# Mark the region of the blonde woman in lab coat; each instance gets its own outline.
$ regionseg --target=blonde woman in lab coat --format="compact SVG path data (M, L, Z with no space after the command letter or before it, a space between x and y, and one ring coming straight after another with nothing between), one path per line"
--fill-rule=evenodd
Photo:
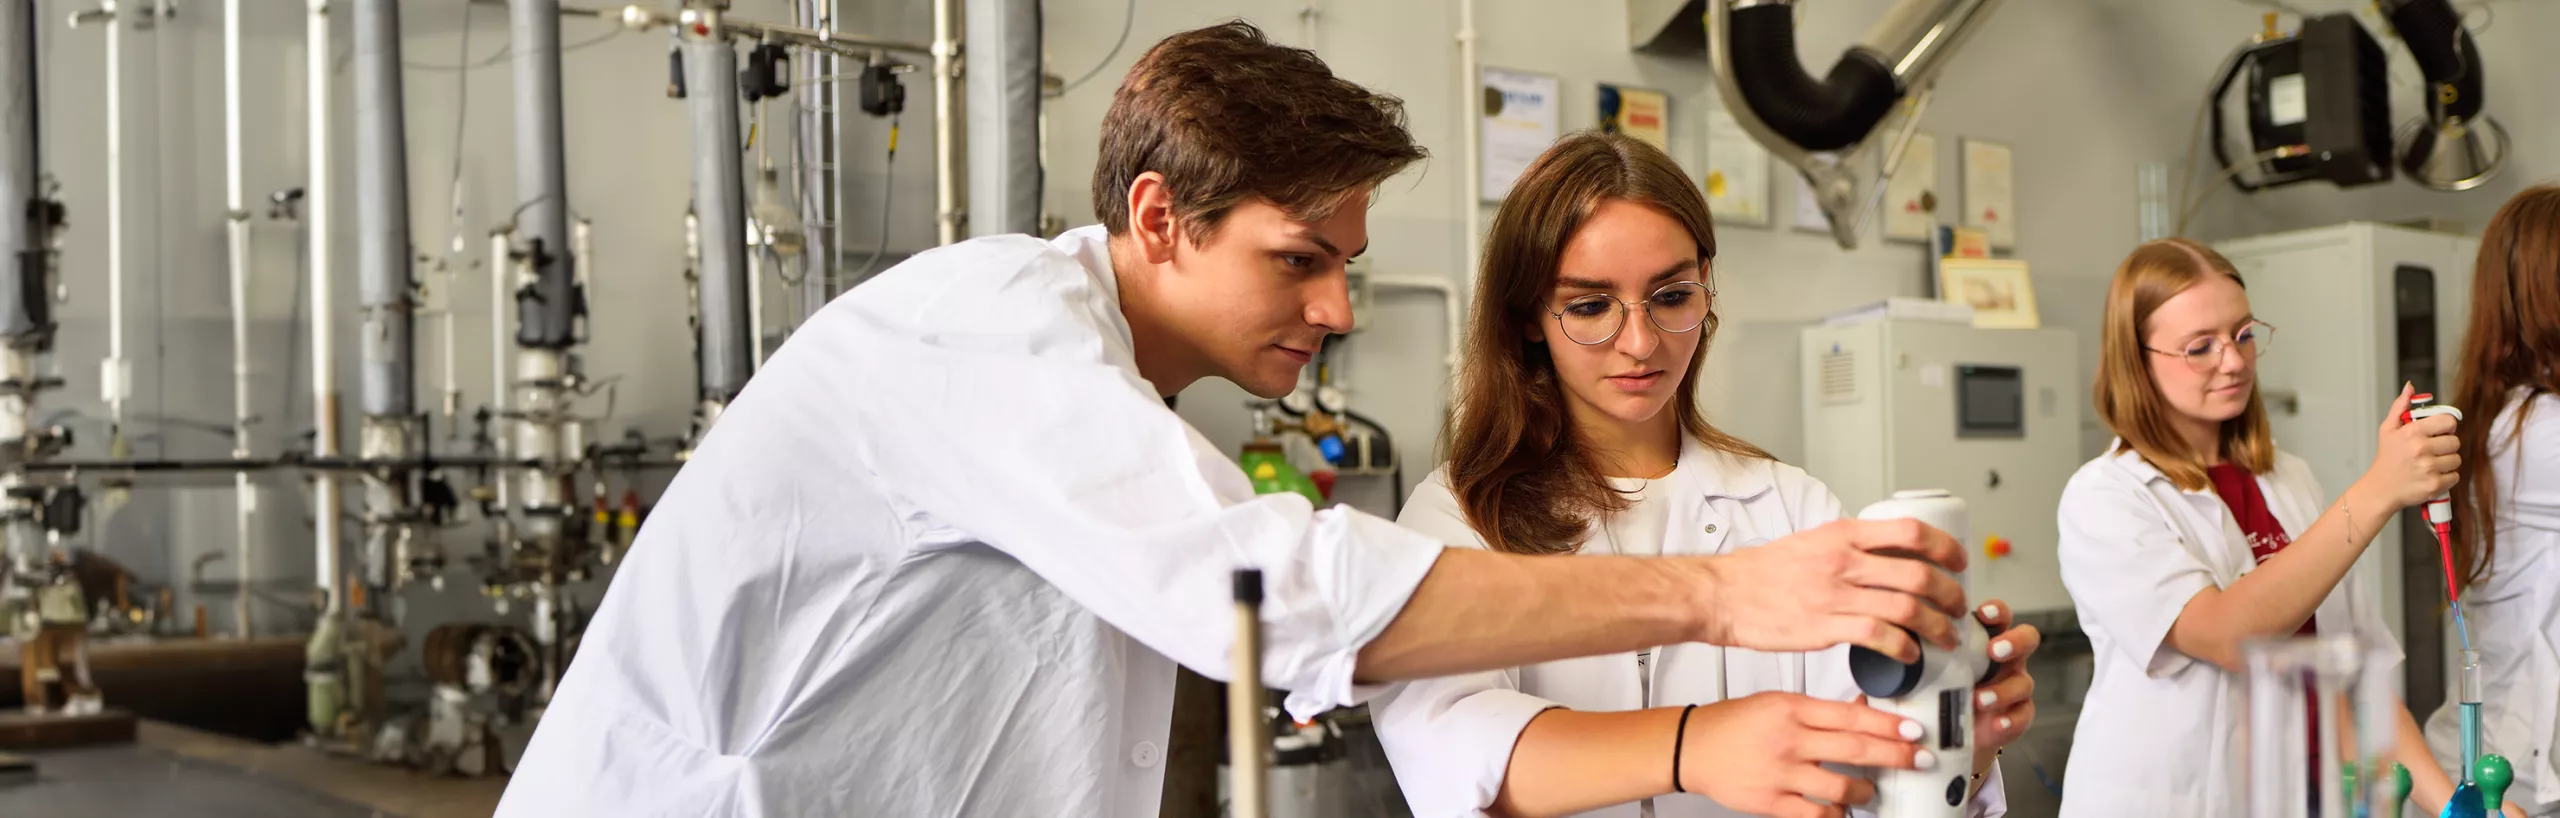
M1492 225L1448 447L1456 457L1417 488L1398 523L1447 541L1527 554L1661 555L1751 553L1749 547L1838 519L1839 502L1820 482L1703 422L1691 384L1715 322L1710 272L1715 244L1704 199L1675 163L1643 141L1586 132L1562 140L1534 163L1514 186ZM1692 818L1746 814L1825 817L1842 809L1814 802L1864 803L1873 792L1868 780L1820 768L1817 763L1913 768L1938 762L1909 742L1918 727L1855 703L1842 649L1804 655L1680 645L1409 683L1374 704L1382 740L1414 813L1425 818L1474 815ZM2004 814L1994 751L2024 732L2033 716L2032 685L2020 663L2039 643L2034 629L2021 627L1995 641L1994 655L2010 661L1981 695L1974 815ZM1908 607L1918 598L1878 592L1869 604ZM2005 625L2006 608L1993 602L1982 618ZM1884 569L1926 571L1921 563L1883 560Z
M2245 812L2241 643L2256 638L2350 633L2380 645L2396 666L2401 654L2362 571L2351 568L2385 521L2449 487L2458 459L2450 417L2399 423L2412 395L2405 386L2383 421L2373 466L2331 504L2301 458L2275 449L2254 380L2257 357L2272 344L2274 329L2254 319L2241 280L2219 253L2185 239L2165 239L2139 246L2118 269L2107 296L2094 405L2119 439L2068 482L2059 509L2061 573L2095 651L2094 677L2076 726L2061 812L2067 818L2242 818ZM2415 803L2435 815L2453 785L2430 757L2417 725L2401 707L2391 757L2412 769ZM2338 793L2335 783L2319 782L2314 793Z
M2468 625L2485 674L2481 750L2509 758L2516 777L2505 798L2538 818L2560 817L2560 764L2554 764L2555 739L2560 739L2560 186L2544 185L2516 195L2490 222L2481 240L2454 404L2469 413L2454 499L2454 560L2462 578ZM2429 746L2448 770L2461 762L2457 697L2450 696L2427 723Z

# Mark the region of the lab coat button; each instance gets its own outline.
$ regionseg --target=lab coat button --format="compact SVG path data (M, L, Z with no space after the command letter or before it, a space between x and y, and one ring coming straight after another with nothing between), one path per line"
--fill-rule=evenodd
M1154 768L1161 760L1161 753L1159 747L1153 742L1141 741L1134 746L1131 755L1131 762L1141 768Z
M1709 523L1704 528L1704 533L1711 534L1716 533L1718 529L1717 524Z

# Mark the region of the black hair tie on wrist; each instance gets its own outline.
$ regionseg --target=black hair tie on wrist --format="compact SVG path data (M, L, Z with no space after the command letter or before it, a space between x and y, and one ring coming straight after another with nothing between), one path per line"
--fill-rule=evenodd
M1681 782L1681 771L1680 760L1685 740L1685 732L1687 723L1691 714L1699 705L1693 704L1684 707L1675 736L1675 747L1673 757L1673 780L1675 793L1687 793Z

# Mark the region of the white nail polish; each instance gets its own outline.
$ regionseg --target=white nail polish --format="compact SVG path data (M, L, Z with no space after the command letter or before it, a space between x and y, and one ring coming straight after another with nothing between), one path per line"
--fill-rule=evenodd
M1906 720L1900 724L1899 733L1905 740L1917 741L1924 737L1925 731L1921 724L1916 721Z
M1933 754L1925 750L1915 752L1914 761L1915 770L1926 772L1935 768L1936 760Z
M1998 718L1998 728L2005 731L2012 729L2013 723L2011 719L2007 717Z
M1988 708L1992 707L1998 703L1998 698L1997 694L1991 691L1982 691L1977 695L1978 706L1982 708Z
M1982 615L1986 618L1990 618L1997 619L2000 615L2000 610L1997 605L1987 604L1980 609Z
M1991 648L1990 652L1995 659L2006 660L2010 658L2015 651L2012 645L2007 642L1996 642Z

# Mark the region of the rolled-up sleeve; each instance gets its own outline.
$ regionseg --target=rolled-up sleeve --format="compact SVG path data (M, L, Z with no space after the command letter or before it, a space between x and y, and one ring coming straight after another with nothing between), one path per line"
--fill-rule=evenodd
M2066 485L2058 511L2059 540L2057 550L2061 577L2085 625L2110 637L2101 646L2111 643L2154 678L2173 675L2196 661L2165 642L2188 602L2214 583L2209 567L2182 545L2179 536L2142 486L2129 476L2105 474L2103 465L2083 470Z
M1352 683L1359 650L1392 621L1441 552L1441 544L1352 509L1316 510L1300 495L1255 496L1237 466L1170 410L1138 374L1115 299L1076 262L1028 239L1018 242L976 242L953 249L979 254L934 265L942 275L875 282L802 332L788 352L835 356L846 375L792 396L844 414L869 469L891 488L923 547L989 546L1009 555L1107 622L1150 648L1208 677L1226 680L1233 637L1230 571L1258 567L1264 574L1265 684L1294 692L1290 705L1301 713L1360 701Z
M1396 685L1370 702L1382 744L1411 810L1419 818L1448 818L1483 815L1501 793L1515 745L1528 723L1541 713L1562 705L1520 692L1517 668L1414 681ZM1482 547L1482 539L1468 526L1441 473L1435 473L1416 486L1397 522L1433 539L1466 547Z

